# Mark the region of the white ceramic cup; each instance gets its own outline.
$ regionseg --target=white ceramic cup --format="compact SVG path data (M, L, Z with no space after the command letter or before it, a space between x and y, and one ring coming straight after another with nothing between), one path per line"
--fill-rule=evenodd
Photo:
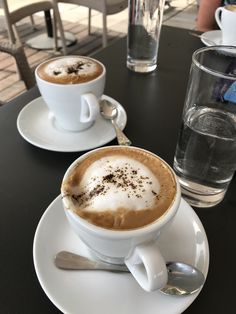
M215 18L217 23L219 27L222 31L222 44L227 45L236 45L236 5L231 4L233 5L229 5L222 7L217 8L215 12Z
M166 228L171 227L171 223L179 207L181 196L179 184L173 171L161 158L151 153L153 155L161 160L170 170L173 175L176 185L176 192L170 207L167 210L160 218L149 224L137 229L127 230L112 230L103 228L92 224L75 213L69 208L69 204L65 192L61 191L64 210L71 227L79 237L91 250L102 261L118 264L126 264L133 276L144 290L151 291L163 288L166 285L168 276L166 266L166 262L158 247L157 240L160 233L165 231ZM70 175L76 165L88 156L102 150L106 150L106 146L89 152L83 155L73 162L64 175L63 182L65 182ZM143 149L133 147L131 148L148 152Z
M96 119L99 113L99 101L104 92L106 72L105 66L100 61L94 60L101 65L104 71L97 77L89 81L75 84L62 84L50 82L41 78L38 73L38 69L43 63L38 66L35 71L35 75L38 87L43 98L50 111L53 115L55 119L56 125L68 131L82 131L90 127ZM79 57L77 56L62 56L61 58ZM81 58L94 59L82 56L84 57Z

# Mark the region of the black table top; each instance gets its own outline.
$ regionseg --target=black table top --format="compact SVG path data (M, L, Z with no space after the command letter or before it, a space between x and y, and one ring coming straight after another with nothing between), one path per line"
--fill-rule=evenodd
M60 192L60 184L64 173L67 168L81 153L66 153L52 152L35 147L24 140L19 134L16 127L16 119L22 108L31 100L39 96L39 91L35 87L0 109L0 141L1 145L0 162L0 266L1 276L0 313L31 313L60 313L47 297L40 286L34 269L32 253L33 239L37 225L44 211L52 201ZM104 63L107 69L107 78L105 94L115 98L123 105L127 112L128 120L125 132L132 141L133 145L145 148L156 153L172 165L181 117L187 83L192 52L202 46L199 39L190 36L188 31L169 27L163 27L161 38L158 61L158 68L155 72L143 75L131 72L126 67L126 39L122 39L96 54L96 58ZM236 278L234 270L229 267L234 255L236 233L234 226L236 219L236 182L234 178L223 202L212 209L195 209L203 224L207 234L210 248L210 266L206 284L198 297L194 302L185 312L190 314L209 313L234 313L234 282ZM108 144L117 144L115 140Z

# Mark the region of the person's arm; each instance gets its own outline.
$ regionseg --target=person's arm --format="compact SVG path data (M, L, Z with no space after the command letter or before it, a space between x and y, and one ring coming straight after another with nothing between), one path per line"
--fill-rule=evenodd
M197 30L203 32L211 30L216 28L215 15L215 10L221 5L221 1L219 0L200 0L199 8L196 25Z

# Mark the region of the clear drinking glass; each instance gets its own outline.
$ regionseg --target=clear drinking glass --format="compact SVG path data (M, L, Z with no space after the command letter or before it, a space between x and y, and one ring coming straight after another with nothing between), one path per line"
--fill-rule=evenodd
M174 169L179 179L181 185L183 197L193 206L202 207L210 207L215 205L223 199L236 168L236 47L224 46L213 46L199 49L193 54L189 80L183 113L182 120L182 124L176 149L174 160Z
M128 37L127 44L128 48L127 55L127 67L132 70L136 72L150 72L155 70L157 61L157 55L158 51L160 34L165 0L129 0L129 16Z

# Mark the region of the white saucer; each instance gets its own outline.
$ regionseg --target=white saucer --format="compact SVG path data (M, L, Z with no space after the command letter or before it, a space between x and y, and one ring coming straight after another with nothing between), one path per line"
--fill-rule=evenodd
M116 136L114 129L110 121L106 120L100 116L97 119L90 128L81 132L71 132L64 130L56 125L54 116L50 112L43 99L40 96L32 101L22 109L17 118L17 127L19 132L24 139L35 146L52 151L65 152L75 152L89 150L104 145L113 140ZM127 120L126 112L122 106L115 100L109 96L103 95L102 98L107 99L116 104L118 109L118 115L116 119L118 125L122 130L125 127Z
M165 295L158 291L152 292L145 292L137 283L134 279L131 274L123 273L112 273L101 271L69 271L57 269L54 265L53 259L57 252L61 250L68 250L91 258L91 256L88 249L71 230L65 216L62 205L61 196L58 196L49 206L43 215L38 225L35 235L33 249L34 264L39 281L41 285L48 297L54 304L59 309L64 313L75 314L79 313L84 314L165 314L178 314L183 312L194 300L198 294L183 297L169 296ZM209 251L207 238L203 227L198 217L190 206L182 199L180 208L170 229L161 235L159 239L159 246L164 256L167 261L177 260L192 264L199 268L206 277L207 275L209 262Z
M222 31L220 30L211 30L213 31L208 31L202 34L201 36L201 40L206 46L221 45L222 45Z

